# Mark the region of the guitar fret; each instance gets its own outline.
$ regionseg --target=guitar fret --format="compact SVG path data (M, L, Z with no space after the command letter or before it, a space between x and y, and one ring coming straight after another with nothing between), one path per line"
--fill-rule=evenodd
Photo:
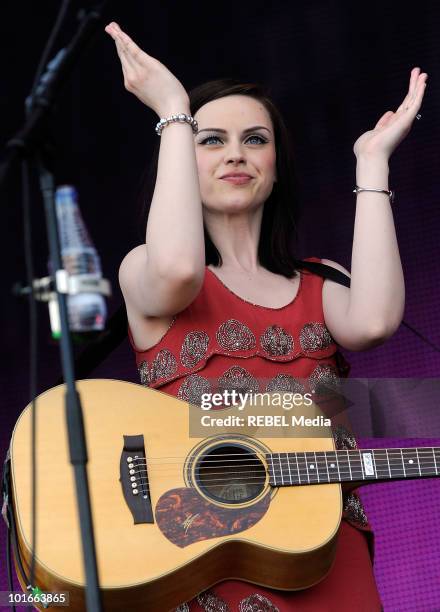
M365 475L362 457L361 451L359 451L359 454L361 458L360 464L362 473L362 478L365 479Z
M320 482L319 473L319 467L316 455L316 452L314 452L314 457L315 461L316 471L318 483Z
M376 456L374 450L371 450L371 453L374 466L374 477L377 479L378 472L376 460Z
M337 462L338 466L338 470L341 482L348 481L352 480L350 465L348 454L348 450L337 450L336 453Z
M288 453L282 453L281 456L283 472L283 476L285 481L285 484L292 485L292 481L289 463L289 460Z
M376 479L378 480L391 479L391 470L389 458L388 454L387 449L376 449L372 451L373 455L376 474Z
M278 459L280 466L281 480L281 484L284 485L283 471L282 468L281 462L280 453L278 453Z
M339 482L340 480L339 466L337 458L336 451L326 451L326 457L328 461L327 463L329 475L329 482Z
M376 469L376 478L379 480L388 480L392 478L392 474L390 462L390 459L388 455L388 449L378 449L373 451Z
M362 463L363 463L362 457L359 450L351 450L348 451L350 463L351 471L351 477L354 481L363 479L363 467Z
M305 484L305 477L307 477L307 482L309 485L309 479L306 460L304 451L300 453L297 453L297 459L299 467L299 473L301 476L303 480L302 484Z
M402 458L402 462L404 474L405 478L407 475L405 465L405 463L403 457L403 449L400 449L400 453Z
M297 453L295 453L295 457L297 470L298 476L298 483L301 484L301 479L299 467L298 462L298 458Z
M287 463L289 475L290 484L293 484L292 476L290 466L290 460L289 453L287 453Z
M337 454L335 451L335 459L337 467L339 480L341 481L341 476L339 467L339 463Z
M329 483L331 481L330 479L330 475L328 467L327 454L328 453L324 452L324 456L326 464L327 478Z
M435 460L436 470L436 474L439 475L440 475L440 467L438 468L437 469L437 465L440 466L440 447L437 447L433 449L434 458Z
M415 448L408 448L406 449L401 449L401 454L404 459L404 473L405 477L417 477L421 476L421 472L418 454Z
M313 452L305 452L306 464L309 482L311 484L317 483L318 481L316 466L316 464Z
M436 463L432 464L432 460L429 453L426 453L427 449L421 448L417 448L417 455L419 460L420 472L420 476L432 476L437 475Z
M419 473L420 477L422 474L421 470L420 459L418 453L418 449L417 448L415 449L417 458Z
M329 483L327 468L326 467L326 461L325 452L321 451L316 451L315 453L317 468L318 478L318 482Z
M436 459L435 454L435 450L433 446L432 451L434 462L434 466L435 472L438 476L438 471Z

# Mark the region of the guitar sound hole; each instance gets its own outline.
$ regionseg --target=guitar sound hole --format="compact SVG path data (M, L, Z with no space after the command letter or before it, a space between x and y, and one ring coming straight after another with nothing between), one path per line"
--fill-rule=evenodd
M243 503L258 497L264 488L266 479L266 471L264 465L251 449L238 445L227 444L229 445L219 445L212 448L199 459L196 468L196 478L199 486L207 496L214 500L231 503Z

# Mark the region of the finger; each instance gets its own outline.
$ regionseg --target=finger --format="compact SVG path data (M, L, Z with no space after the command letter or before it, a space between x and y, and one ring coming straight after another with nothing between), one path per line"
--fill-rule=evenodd
M112 26L112 30L114 33L117 40L121 43L123 51L132 58L134 59L143 52L140 48L115 22Z
M426 87L426 83L427 75L425 74L421 74L417 84L413 99L410 102L408 106L408 111L411 115L415 116L421 106Z
M386 112L385 112L376 124L374 129L381 128L379 127L384 127L388 122L392 115L394 115L393 111L388 111Z
M416 67L412 69L410 78L409 95L412 96L414 95L417 86L417 82L420 74L420 67Z
M129 50L127 46L123 41L119 32L115 28L111 28L108 26L109 30L108 32L112 37L115 43L117 52L120 60L126 67L131 66L133 69L136 65L137 61L132 55Z
M407 94L403 101L396 111L396 112L400 112L406 109L413 98L417 87L417 83L419 78L420 72L420 67L416 67L412 69L410 77L409 89Z
M426 76L428 75L422 74L418 80L414 94L413 98L409 101L406 107L403 112L396 116L402 121L406 124L406 128L409 129L414 121L417 114L421 106L424 93L426 86Z

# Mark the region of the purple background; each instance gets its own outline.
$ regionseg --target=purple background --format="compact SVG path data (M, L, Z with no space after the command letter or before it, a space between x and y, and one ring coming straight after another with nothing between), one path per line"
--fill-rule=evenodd
M111 14L147 51L168 66L188 88L213 77L231 76L268 83L291 129L300 181L300 255L332 258L349 268L354 215L355 159L351 148L358 135L371 128L386 110L398 108L407 90L410 68L418 65L429 74L421 121L416 121L413 129L391 158L390 186L396 189L395 218L407 289L405 319L440 346L440 308L438 238L440 230L438 173L439 163L439 110L440 4L418 2L416 6L394 1L383 4L375 0L366 5L349 2L257 3L222 5L188 1L183 5L135 2L117 5ZM57 149L57 183L70 182L78 187L83 213L102 258L105 276L112 280L115 293L108 305L112 313L122 301L117 284L117 267L127 251L140 242L137 224L140 177L147 164L155 138L155 115L123 90L119 64L110 39L100 32L81 59L58 104L53 124ZM385 610L432 612L440 609L438 505L440 501L440 482L430 480L377 485L363 489L363 498L376 534L376 575ZM2 401L0 455L4 456L14 423L28 400L28 320L26 303L17 302L8 291L14 282L24 278L19 173L14 171L2 196L4 214L0 244L4 272L2 310L3 358L0 379ZM59 3L48 0L43 5L27 2L4 8L1 61L0 144L5 143L22 124L22 101L27 94ZM354 377L440 377L440 355L403 327L383 346L364 353L347 353ZM46 307L40 306L39 391L52 387L60 373L58 347L49 340ZM138 380L127 341L92 374L96 377ZM33 189L34 247L37 276L44 276L47 256L42 208L37 189ZM5 589L3 540L6 530L0 528L0 589ZM366 446L410 445L410 440L367 441ZM395 419L411 424L412 407L405 405ZM440 439L418 441L427 445L440 444ZM65 32L58 41L63 45L69 38ZM389 429L376 434L394 436Z

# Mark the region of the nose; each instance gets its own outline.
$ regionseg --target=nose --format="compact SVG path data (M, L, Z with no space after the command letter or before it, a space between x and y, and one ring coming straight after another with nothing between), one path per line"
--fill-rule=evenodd
M235 141L231 140L225 148L225 163L231 163L236 164L245 161L245 157L244 152L239 141Z

